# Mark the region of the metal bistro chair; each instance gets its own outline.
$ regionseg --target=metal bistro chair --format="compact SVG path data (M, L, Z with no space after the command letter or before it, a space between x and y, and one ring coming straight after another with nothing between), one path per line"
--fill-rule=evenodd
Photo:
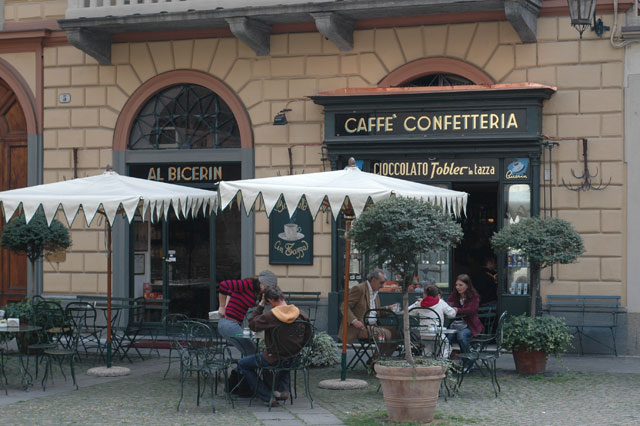
M40 330L33 333L37 342L28 345L28 354L35 354L35 377L37 378L39 374L39 366L41 359L44 359L44 350L56 348L59 345L56 341L56 336L48 332L52 328L55 323L52 317L57 313L57 306L53 303L50 304L46 301L41 301L34 305L34 314L36 325L41 326Z
M445 357L445 350L448 341L442 331L442 323L440 317L436 311L428 307L417 307L409 310L410 320L410 329L412 345L416 355L430 356L436 359L441 359Z
M82 334L82 324L79 324L79 328L74 326L70 334L66 334L66 346L59 345L54 348L44 350L44 355L46 358L46 365L44 375L42 381L42 387L44 392L46 389L46 384L49 377L51 374L51 382L53 383L51 362L56 361L66 382L66 377L62 365L64 361L68 361L71 374L75 388L78 390L78 386L76 381L74 367L74 359L78 354L78 343Z
M402 317L395 314L392 310L382 308L378 309L370 309L366 311L363 318L365 325L373 341L378 359L382 360L386 360L403 358L402 353L404 340L402 326ZM391 337L387 339L381 329L389 330L391 333ZM375 317L375 323L371 324L369 319ZM394 357L393 354L396 350L399 351L399 355Z
M291 385L290 374L292 372L302 371L306 396L310 403L311 408L313 408L313 399L311 395L309 384L310 347L313 336L313 327L310 321L302 320L297 320L289 324L282 324L265 332L270 334L269 344L265 350L276 355L277 359L276 363L259 368L258 376L261 377L263 372L267 371L271 372L271 395L269 403L269 412L271 410L274 399L274 392L278 377L284 374L289 375L289 390L291 404L293 404L293 394ZM257 389L254 389L254 394L251 399L250 403L255 398ZM295 346L291 344L292 340L301 343Z
M97 317L97 312L94 306L86 302L70 302L65 309L67 316L71 319L75 333L79 333L78 346L82 346L88 359L90 349L95 349L97 357L102 357L104 348L101 343L101 329L96 325Z
M188 374L197 373L197 405L199 406L201 394L200 387L201 377L206 384L207 379L211 380L210 387L213 413L215 413L214 390L217 386L218 374L222 373L224 377L225 393L227 400L233 404L229 394L228 383L228 373L231 355L227 346L216 345L211 328L203 322L189 320L181 323L182 333L174 338L175 345L180 357L180 382L181 388L180 399L177 406L178 411L184 396L184 383Z
M498 321L496 332L494 335L488 335L483 338L476 337L475 348L472 340L472 348L471 352L458 354L458 357L463 360L471 360L478 366L480 370L485 369L489 374L496 398L501 390L497 377L496 368L496 361L500 356L502 348L503 336L503 328L507 313L505 310L501 315ZM460 388L465 376L469 371L461 367L458 372L458 379L456 385L456 392ZM496 344L496 350L489 350L489 345Z
M182 334L182 322L189 320L188 315L176 313L171 313L164 316L162 320L162 324L164 332L169 339L169 351L168 366L163 377L165 379L171 367L172 353L173 349L177 350L175 339Z
M121 334L118 339L118 346L121 351L120 358L122 361L125 357L131 362L133 362L128 354L129 350L133 348L141 360L145 360L137 345L138 336L143 332L146 308L146 299L143 297L139 297L134 299L129 308L129 314L127 324L126 326L120 328Z

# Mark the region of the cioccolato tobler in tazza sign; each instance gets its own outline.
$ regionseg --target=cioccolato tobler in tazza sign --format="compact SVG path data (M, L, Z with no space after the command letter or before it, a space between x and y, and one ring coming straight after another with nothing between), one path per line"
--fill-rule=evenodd
M481 110L465 111L422 111L400 112L376 112L345 114L338 113L335 117L335 130L336 136L388 135L419 135L426 136L430 134L471 134L490 133L523 132L526 128L526 112L523 108L516 110L505 110L485 111Z

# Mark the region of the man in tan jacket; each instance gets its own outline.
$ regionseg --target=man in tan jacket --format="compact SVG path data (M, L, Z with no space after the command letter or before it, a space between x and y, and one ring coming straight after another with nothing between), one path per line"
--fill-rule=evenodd
M377 319L375 315L371 315L365 320L364 315L368 309L381 309L378 294L379 289L382 288L385 282L385 277L383 271L379 269L375 269L367 275L367 281L359 284L349 289L348 312L348 316L347 343L351 343L357 339L367 339L371 338L369 330L373 333L375 338L379 340L381 336L384 336L384 340L388 341L397 334L396 332L386 327L377 326ZM396 344L383 343L378 345L383 355L387 356L392 354L396 348ZM343 332L343 328L341 323L338 337L342 340ZM385 309L392 309L388 305Z

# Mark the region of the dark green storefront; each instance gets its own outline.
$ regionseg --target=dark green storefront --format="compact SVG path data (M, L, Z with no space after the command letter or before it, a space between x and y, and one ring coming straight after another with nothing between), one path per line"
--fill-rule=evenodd
M477 274L484 258L492 255L488 240L492 233L524 216L540 214L540 164L542 133L542 105L556 90L552 87L525 83L506 85L424 88L371 89L346 89L318 94L313 100L324 107L326 154L333 170L345 167L350 157L354 157L361 170L467 192L470 194L466 215L461 221L465 236L460 246L445 253L423 253L415 279L418 286L436 282L447 295L459 273ZM497 307L499 312L506 310L513 315L529 311L531 283L539 282L539 277L532 276L527 260L515 253L499 253L496 257L498 269ZM340 229L344 229L339 219L333 228L332 249L332 286L328 304L328 332L336 336L339 324L344 272L344 243ZM354 255L356 260L351 270L351 285L363 280L368 268L366 257ZM380 292L382 305L400 300L400 293ZM421 294L419 289L412 295L411 300Z

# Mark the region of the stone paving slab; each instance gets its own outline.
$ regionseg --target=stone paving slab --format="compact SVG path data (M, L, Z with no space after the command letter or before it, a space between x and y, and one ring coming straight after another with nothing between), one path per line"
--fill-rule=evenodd
M339 367L311 370L311 390L314 401L313 410L301 391L293 404L271 410L256 401L250 408L247 399L236 400L235 410L226 401L221 391L215 398L216 414L212 413L208 388L200 405L196 407L196 378L186 378L185 392L180 411L176 410L180 389L177 363L173 363L167 378L163 379L167 358L153 359L120 364L131 368L131 376L112 378L97 378L86 375L87 364L78 366L79 391L72 390L71 380L64 382L57 370L55 384L43 392L38 385L25 393L18 385L16 368L10 361L7 369L10 382L9 397L5 397L0 388L0 418L3 424L14 425L35 424L39 425L58 424L104 425L108 424L161 425L189 424L194 425L294 425L345 424L354 416L361 417L384 412L383 395L377 392L377 379L363 370L349 371L348 377L366 380L368 387L344 392L317 388L317 383L321 380L339 377ZM438 422L444 425L472 424L513 425L640 425L640 357L565 357L562 364L550 358L549 369L552 373L537 377L523 378L515 374L512 359L506 355L500 358L499 378L502 389L499 398L495 397L488 377L475 373L466 378L460 393L446 401L439 399L436 411ZM300 379L299 390L303 387Z

